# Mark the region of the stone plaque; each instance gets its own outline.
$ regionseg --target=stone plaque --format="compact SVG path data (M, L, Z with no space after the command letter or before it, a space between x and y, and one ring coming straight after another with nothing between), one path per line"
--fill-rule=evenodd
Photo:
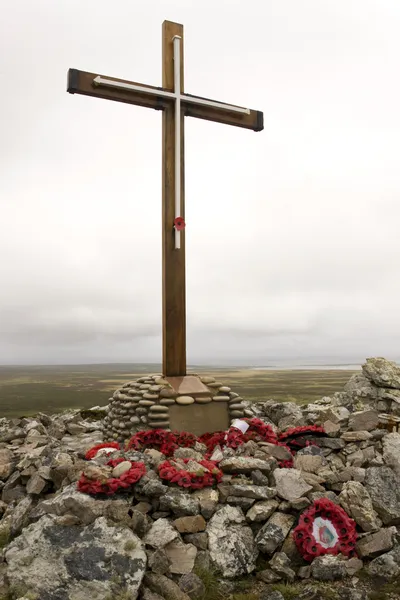
M187 431L199 436L207 432L213 432L228 429L230 424L228 406L227 402L212 402L208 404L199 404L197 403L186 406L174 405L169 407L170 425L171 430L183 431Z

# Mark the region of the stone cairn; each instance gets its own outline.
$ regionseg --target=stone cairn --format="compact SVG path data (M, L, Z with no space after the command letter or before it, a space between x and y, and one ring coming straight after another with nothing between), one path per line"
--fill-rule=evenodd
M212 377L199 377L200 381L207 387L209 394L200 396L179 395L162 375L152 375L142 377L136 380L125 384L114 392L113 396L109 401L109 411L104 420L104 439L122 441L128 439L139 430L154 429L169 429L170 425L169 418L169 410L172 405L188 406L196 403L205 405L214 402L223 402L228 404L229 415L232 420L245 417L245 405L242 403L243 399L229 387L225 386Z

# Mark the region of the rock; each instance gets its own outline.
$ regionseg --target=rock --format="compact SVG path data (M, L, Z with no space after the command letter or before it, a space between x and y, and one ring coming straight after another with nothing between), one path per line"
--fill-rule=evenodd
M276 573L271 569L268 568L261 571L257 572L256 577L257 575L257 579L267 584L270 584L275 583L282 580L281 576ZM270 596L268 595L269 596L265 596L265 600L269 600Z
M193 497L199 501L200 507L200 511L202 515L206 519L210 519L215 512L219 500L219 496L218 491L208 488L204 488L193 493Z
M308 473L316 473L325 465L327 461L323 456L319 455L308 455L296 454L294 461L294 465L295 469L300 471L304 471Z
M267 476L262 474L260 471L256 470L257 471L254 471L250 474L251 480L255 485L265 486L269 487L269 480Z
M351 413L349 420L349 428L354 431L366 431L370 432L377 428L379 422L378 411L372 409Z
M8 504L15 500L19 500L26 496L26 492L25 487L21 485L21 477L19 471L15 471L7 480L2 490L2 501Z
M123 461L113 468L112 473L112 477L118 478L122 475L127 472L132 468L132 464L131 461Z
M309 499L305 497L293 500L290 504L292 509L299 511L301 511L308 507L311 503Z
M271 556L281 544L282 545L285 539L295 522L295 518L291 515L278 512L275 512L257 534L255 541L260 551Z
M219 468L225 473L244 474L251 474L252 471L257 470L261 471L263 473L270 473L276 464L276 460L271 458L272 459L263 460L250 457L235 457L233 458L227 458L222 460L219 464Z
M185 535L184 538L185 542L188 543L192 544L198 548L200 550L207 550L208 548L208 537L207 533L203 532L204 533L189 534Z
M333 423L332 421L328 420L323 423L323 427L325 431L326 434L330 437L335 437L340 430L340 424L338 423Z
M164 550L170 564L169 568L171 573L176 574L185 574L189 573L193 570L197 553L197 548L191 544L186 544L179 539L176 539L166 546L165 546Z
M229 496L237 496L259 500L268 500L276 496L276 489L264 486L252 485L238 484L234 484L229 486Z
M365 486L371 498L373 507L385 525L395 525L400 524L400 479L391 468L386 467L371 467L366 470Z
M329 555L324 555L314 559L311 565L311 576L320 581L332 581L344 579L347 575L346 567L346 563L340 555L335 556Z
M103 515L107 505L103 501L77 491L75 484L71 484L60 493L51 499L43 501L36 507L36 519L46 514L61 516L65 514L70 514L78 517L79 521L84 524L92 523L98 517Z
M188 494L180 490L170 489L160 498L160 510L170 510L177 516L190 516L199 514L200 508L199 500L195 497Z
M391 527L389 528L384 528L374 533L372 533L359 539L356 544L356 548L357 552L361 558L373 558L392 549L393 547L393 540L397 531L395 527Z
M155 592L153 592L148 588L142 586L141 595L141 600L164 600L164 597L161 596Z
M174 453L174 458L179 459L192 459L199 462L200 461L204 459L203 455L199 452L196 451L192 448L178 448Z
M345 562L345 564L347 575L351 577L363 569L364 565L363 566L363 561L356 557L351 558Z
M276 469L274 472L274 477L276 485L277 494L282 498L290 502L304 496L314 488L312 486L305 482L301 472L295 469L287 469Z
M176 398L176 403L180 405L189 405L194 404L195 401L193 397L189 396L181 396Z
M151 573L146 573L143 580L144 584L154 593L159 594L162 598L166 599L181 600L190 600L190 596L189 596L179 588L179 586L170 579L162 575Z
M43 491L46 486L46 481L37 473L36 473L32 475L28 481L26 486L26 490L28 494L36 495L40 495Z
M245 518L241 510L237 507L223 506L211 519L208 524L207 529L209 540L209 548L212 561L217 569L221 572L223 577L230 578L245 574L251 573L255 568L255 563L258 553L251 530L246 523Z
M269 563L272 570L284 579L289 581L293 581L296 577L296 573L291 568L291 563L289 559L285 553L281 552L276 552L273 557Z
M264 452L280 461L288 460L292 459L292 455L288 449L282 446L277 446L277 445L265 442L260 442L260 447Z
M371 433L367 431L350 431L346 432L341 435L341 439L345 440L347 442L361 441L365 441L371 439L372 437Z
M163 548L170 543L179 537L178 533L167 519L159 519L154 522L144 539L145 544L150 546L154 548Z
M205 586L201 579L197 575L193 573L189 573L182 576L179 581L179 588L193 599L196 600L204 597L206 591Z
M117 576L120 590L136 599L144 575L146 564L146 556L140 539L127 528L116 529L107 525L106 518L100 517L92 524L84 527L76 526L64 527L58 524L56 517L46 516L24 529L21 534L7 547L5 555L8 566L7 574L11 588L18 588L19 597L27 593L51 600L66 598L104 598L107 594L115 598L115 579Z
M196 557L194 570L197 572L206 572L210 571L211 567L211 561L210 554L208 550L199 550Z
M344 484L343 489L339 497L339 503L343 508L355 521L361 528L364 532L376 531L380 525L375 511L372 504L371 498L368 492L361 483L355 481L351 481Z
M163 549L159 548L148 556L148 566L152 572L163 575L165 574L169 574L170 570L170 563L168 558Z
M10 515L10 533L13 538L17 536L24 527L28 526L30 519L30 513L32 509L33 503L32 497L27 496L21 500L18 504L12 511Z
M279 502L276 500L268 500L255 503L246 514L246 519L251 522L265 522L275 511L279 507Z
M247 511L254 504L255 500L251 498L241 497L232 496L228 496L226 500L226 503L231 505L233 506L237 506L243 509L243 511Z
M383 447L383 459L386 465L390 466L396 473L400 477L400 433L390 433L384 437L382 441Z
M13 470L15 462L14 459L13 454L10 450L3 448L5 449L0 449L0 480L6 480L11 474Z
M400 548L398 545L395 549L372 560L367 569L368 573L371 577L375 577L382 581L382 579L388 580L392 580L400 575Z
M204 531L206 528L206 520L200 515L194 516L182 517L174 521L173 524L177 530L181 533L196 533Z
M400 389L400 367L395 363L380 357L378 358L369 358L362 367L363 374L378 387L385 387L397 389Z

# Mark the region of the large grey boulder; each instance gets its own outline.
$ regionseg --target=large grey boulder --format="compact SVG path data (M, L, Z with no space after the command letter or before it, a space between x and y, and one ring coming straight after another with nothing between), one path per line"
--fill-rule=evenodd
M376 531L381 524L373 507L371 498L367 490L360 482L355 481L351 481L344 484L343 489L339 496L339 503L347 513L351 516L364 532Z
M365 376L376 385L379 387L386 387L396 389L400 389L400 366L393 362L381 357L376 358L371 358L367 359L365 364L362 366L362 370Z
M385 466L383 467L371 467L366 470L365 486L371 498L373 507L385 525L395 525L400 524L400 479L390 467Z
M250 527L246 524L246 520L241 509L237 507L228 506L224 506L212 517L207 527L207 531L209 539L209 548L212 561L217 569L221 572L223 577L230 578L245 574L251 573L255 568L255 562L258 556L258 551Z
M87 526L61 526L55 516L44 516L37 522L24 529L21 535L6 548L5 557L8 567L7 573L11 590L18 590L18 595L30 594L44 600L105 600L123 593L135 600L145 572L146 564L146 555L141 541L130 529L110 527L104 517L100 517L93 523Z

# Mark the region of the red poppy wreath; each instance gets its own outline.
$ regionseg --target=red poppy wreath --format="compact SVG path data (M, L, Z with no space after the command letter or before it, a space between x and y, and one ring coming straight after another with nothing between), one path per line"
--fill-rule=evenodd
M155 430L141 431L133 436L128 443L127 449L142 450L148 447L156 449L166 456L172 456L177 448L192 448L199 439L194 435L187 432L171 432L161 429L157 429Z
M130 468L119 476L115 477L97 479L93 479L82 473L77 485L78 490L81 492L92 495L103 494L108 495L112 495L119 491L127 491L136 483L141 479L146 472L146 468L143 462L132 462ZM106 466L113 469L122 462L126 462L124 458L118 458L107 462Z
M212 485L221 481L223 474L221 470L217 467L215 462L207 460L195 461L192 459L179 459L179 461L165 461L159 465L158 470L160 478L185 488L190 488L194 490L212 486Z
M335 555L340 553L348 557L356 556L355 545L357 536L355 523L342 508L338 506L326 498L322 498L313 503L310 507L303 512L298 523L293 533L294 540L298 550L305 560L311 562L315 557L327 554L331 554Z

